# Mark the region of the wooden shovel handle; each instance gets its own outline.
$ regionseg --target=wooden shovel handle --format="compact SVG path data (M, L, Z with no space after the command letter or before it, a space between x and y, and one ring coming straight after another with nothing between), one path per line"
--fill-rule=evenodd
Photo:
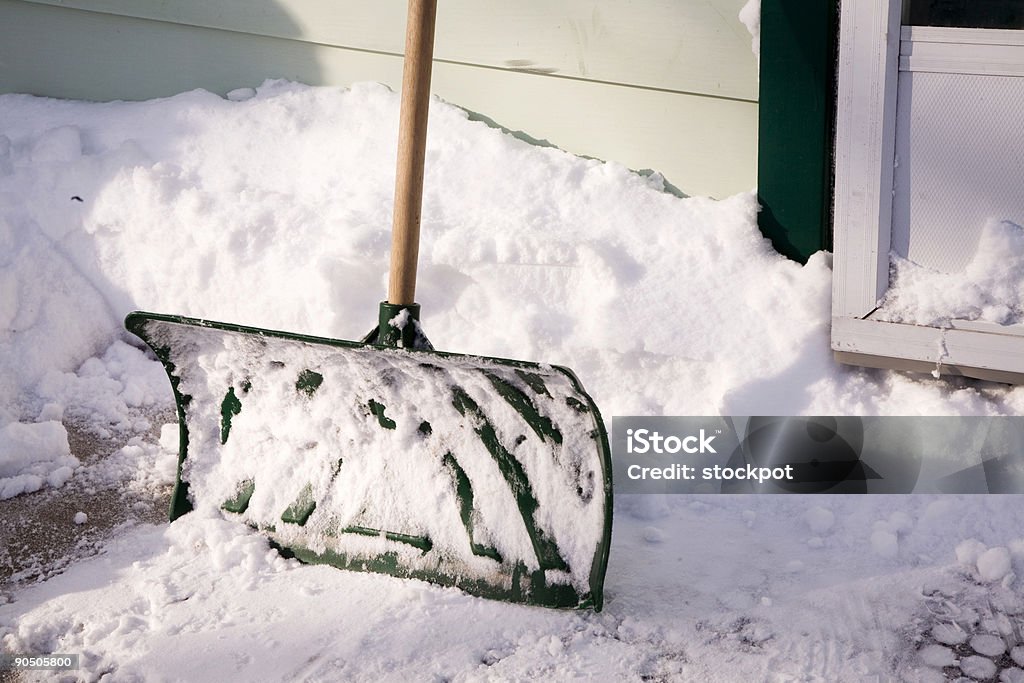
M425 147L429 102L436 5L436 0L409 0L408 9L400 118L388 300L390 304L409 305L414 304L419 240Z

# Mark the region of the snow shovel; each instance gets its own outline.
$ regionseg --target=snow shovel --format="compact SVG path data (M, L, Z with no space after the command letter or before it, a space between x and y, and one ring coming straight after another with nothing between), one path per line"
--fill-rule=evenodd
M543 606L600 610L611 532L611 472L607 435L597 408L571 370L546 364L433 351L423 332L414 296L435 0L410 0L406 44L388 300L380 304L378 327L359 343L168 315L134 312L126 316L125 327L146 342L166 368L175 397L179 423L179 466L169 514L173 520L195 509L232 516L266 534L281 552L307 562L426 580L488 598Z

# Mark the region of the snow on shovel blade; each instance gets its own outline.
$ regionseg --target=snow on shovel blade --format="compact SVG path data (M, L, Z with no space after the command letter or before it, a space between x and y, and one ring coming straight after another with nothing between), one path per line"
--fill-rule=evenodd
M488 598L555 607L601 607L611 528L611 471L606 432L596 407L569 369L526 362L382 347L178 317L135 312L126 317L126 328L144 340L164 364L175 393L180 429L179 470L171 507L171 520L195 508L218 508L267 533L278 547L304 561L427 580Z

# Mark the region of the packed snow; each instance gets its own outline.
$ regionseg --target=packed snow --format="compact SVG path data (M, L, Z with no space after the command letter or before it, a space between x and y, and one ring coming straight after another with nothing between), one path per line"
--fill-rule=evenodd
M947 327L955 320L980 321L1004 325L1019 325L1024 319L1024 228L1009 221L991 220L982 227L974 254L962 271L950 273L933 269L893 253L890 259L890 286L875 317L882 320L932 326Z
M71 455L64 426L56 419L32 423L11 422L0 428L0 454L4 455L0 461L0 500L24 493L34 492L46 485L59 488L72 476L75 467L80 464L77 458Z
M34 585L12 572L0 596L0 643L11 653L81 653L84 680L527 680L584 677L608 680L926 680L998 668L1013 677L1007 656L991 657L998 636L1009 653L1021 653L1018 624L1024 616L1018 578L1024 568L1024 506L1018 496L639 496L618 496L604 612L563 612L491 602L416 581L302 565L277 555L263 536L207 508L168 525L133 522L114 528L92 558L74 554L62 572ZM120 327L125 312L144 309L354 340L372 328L386 281L399 97L379 84L330 89L270 82L225 98L201 90L150 102L97 104L8 95L0 97L0 479L4 510L36 495L75 499L58 520L67 535L97 528L99 517L81 502L107 484L158 500L174 480L177 439L170 388L160 364ZM839 366L829 352L830 257L819 252L804 267L777 255L757 231L755 196L681 199L623 166L527 145L436 99L431 105L418 294L425 331L438 349L566 365L575 371L609 422L612 415L1020 414L1024 392L1000 385ZM121 444L99 459L71 448L80 433ZM1012 244L1014 233L997 226L992 239Z

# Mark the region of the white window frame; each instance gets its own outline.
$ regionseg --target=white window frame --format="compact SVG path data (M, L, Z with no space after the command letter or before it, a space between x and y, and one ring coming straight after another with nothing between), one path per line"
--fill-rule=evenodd
M953 321L945 328L879 321L871 318L888 288L892 215L898 78L902 37L911 38L911 28L901 29L901 0L841 0L835 154L833 294L832 298L832 348L838 361L867 366L929 371L1019 383L1024 382L1024 326L1003 327L992 323ZM1000 65L998 49L967 50L972 73L996 73L1011 67ZM1022 44L1020 31L975 30L977 45ZM952 52L940 49L934 56L904 55L903 60L931 58L939 71ZM923 29L924 34L942 35L943 29ZM914 38L922 34L922 29L914 28ZM989 60L985 50L995 50Z

